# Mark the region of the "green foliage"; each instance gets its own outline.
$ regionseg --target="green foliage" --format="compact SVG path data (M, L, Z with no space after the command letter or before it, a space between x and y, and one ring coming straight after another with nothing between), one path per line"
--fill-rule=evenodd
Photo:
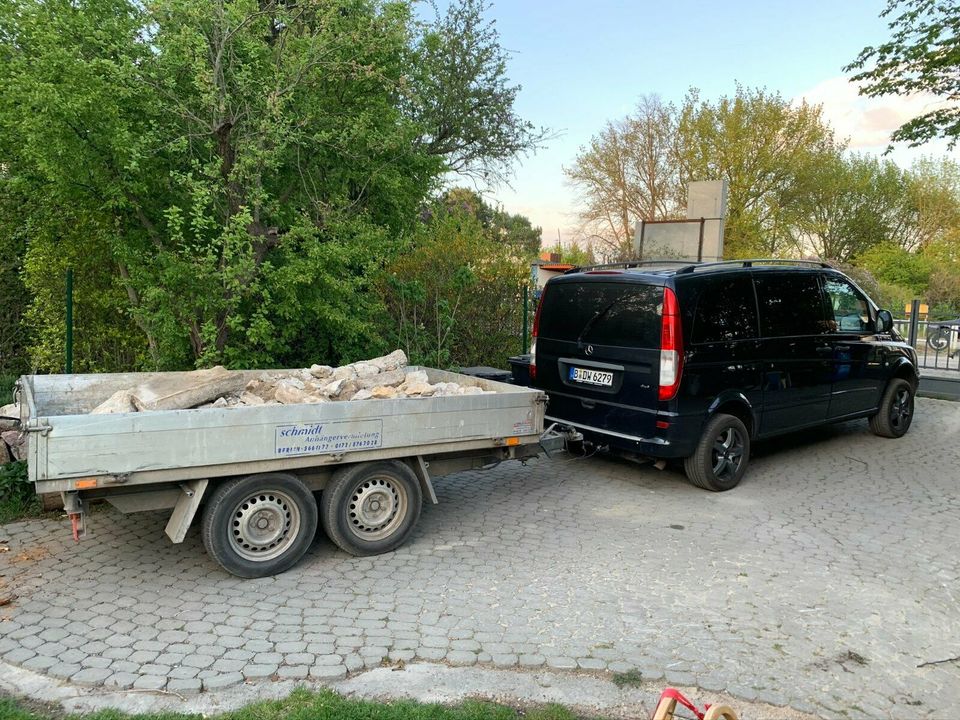
M488 238L492 241L503 245L507 253L519 253L533 258L540 252L542 229L532 225L529 219L522 215L509 213L501 208L492 207L476 191L462 187L455 187L444 192L439 199L426 209L424 214L427 219L448 214L465 214L476 218L482 226Z
M506 73L508 52L500 45L495 23L483 18L491 4L485 0L461 0L448 4L445 13L423 32L416 42L412 67L413 115L423 132L417 143L430 154L443 156L450 171L491 181L500 181L506 178L510 161L541 146L550 134L545 128L538 129L518 116L513 108L520 86L510 85Z
M894 163L859 154L847 155L838 151L819 153L801 165L793 181L782 195L782 229L792 244L802 255L812 252L817 256L830 261L845 262L878 244L907 244L904 233L911 225L913 210L909 198L911 185L910 176Z
M732 97L724 96L713 102L702 99L698 90L691 90L679 112L677 124L680 177L682 185L694 180L725 179L729 182L727 222L725 228L724 253L726 257L775 256L785 249L783 206L782 197L791 189L800 170L837 149L833 134L823 119L820 108L803 102L796 104L784 99L780 94L762 89L747 89L738 85Z
M28 304L28 296L22 281L22 262L26 247L25 233L8 219L0 217L0 309L0 376L4 373L22 373L27 371L29 367L26 348L28 340L23 320Z
M27 464L24 460L0 465L0 524L10 522L25 517L38 515L40 511L40 502L28 477Z
M870 248L857 258L857 264L867 269L882 283L909 289L916 297L923 294L927 287L932 269L930 262L922 255L910 252L896 245L885 243Z
M891 18L888 26L892 33L890 40L877 46L866 46L845 71L860 70L851 80L863 83L860 93L871 97L930 93L948 102L905 123L892 134L892 141L908 141L912 147L936 138L948 138L952 148L960 137L960 109L954 101L960 94L960 8L956 3L939 0L890 0L880 16Z
M0 157L0 217L11 219L20 257L26 246L23 277L32 302L25 316L32 332L32 362L43 370L60 370L63 363L63 271L71 265L76 273L76 365L78 370L171 369L219 363L240 367L332 361L374 353L383 347L373 328L380 309L365 293L371 278L415 226L417 212L447 170L496 173L542 137L514 114L517 88L507 83L505 57L493 27L482 20L483 3L467 0L452 3L446 15L430 25L414 21L410 3L381 0L307 0L293 4L214 0L123 0L28 3L0 0ZM522 222L507 216L508 233L523 235ZM0 326L0 360L8 356L4 331ZM0 268L3 277L18 275L18 268Z
M15 374L8 374L0 373L0 406L12 403L13 401L13 388L16 381L19 376Z
M329 690L313 692L298 688L285 699L259 702L240 709L212 716L220 720L517 720L522 717L528 720L576 720L577 716L559 705L548 705L541 708L524 709L522 713L508 707L487 702L469 700L457 705L422 704L411 701L378 702L344 698ZM166 712L130 715L112 710L106 710L80 716L74 715L66 716L65 720L107 720L196 720L201 716ZM25 710L14 700L0 698L0 716L7 720L50 720L50 714Z
M453 212L435 217L417 233L409 247L388 266L379 285L390 323L385 332L395 345L404 349L413 363L445 368L476 365L505 366L507 357L520 351L522 326L522 292L530 268L522 257L504 252L504 248L489 238L477 216L464 212Z

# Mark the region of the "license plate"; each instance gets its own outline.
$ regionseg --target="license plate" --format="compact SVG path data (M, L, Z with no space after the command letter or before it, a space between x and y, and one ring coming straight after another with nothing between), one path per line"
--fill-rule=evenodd
M604 386L612 386L613 380L613 372L600 371L575 367L570 367L569 379L574 382Z

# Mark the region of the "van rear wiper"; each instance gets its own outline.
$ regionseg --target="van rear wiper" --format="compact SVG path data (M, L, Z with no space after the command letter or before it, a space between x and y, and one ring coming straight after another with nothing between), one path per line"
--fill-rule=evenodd
M578 350L582 345L583 339L590 330L595 324L599 320L607 314L617 303L623 299L622 297L616 297L600 310L592 316L584 326L577 338Z

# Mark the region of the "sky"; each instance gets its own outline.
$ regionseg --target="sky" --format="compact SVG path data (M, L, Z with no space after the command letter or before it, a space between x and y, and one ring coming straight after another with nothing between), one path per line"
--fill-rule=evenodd
M698 87L706 100L734 93L736 81L747 87L764 87L792 100L806 99L823 105L824 115L841 137L848 137L854 151L882 153L894 128L928 108L932 98L861 98L842 69L866 46L888 39L887 21L878 17L887 0L723 0L634 0L496 0L486 15L496 23L502 46L511 53L507 72L512 83L522 85L515 107L521 117L558 134L545 148L517 163L510 184L485 192L486 197L511 212L524 214L543 229L544 244L556 242L558 231L564 242L575 237L577 195L564 179L562 169L606 122L628 115L641 95L658 94L665 100L680 103L691 86ZM947 154L945 143L933 143L918 150L898 146L890 157L907 166L917 157ZM949 155L960 161L960 150Z

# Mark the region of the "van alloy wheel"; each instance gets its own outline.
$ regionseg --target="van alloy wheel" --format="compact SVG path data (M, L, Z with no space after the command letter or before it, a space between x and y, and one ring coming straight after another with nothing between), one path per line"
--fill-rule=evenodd
M750 436L746 426L740 418L724 413L717 413L707 421L695 450L691 455L684 460L684 468L687 476L691 483L701 488L716 492L727 491L737 486L745 473L750 458Z
M736 427L727 427L714 439L713 458L713 473L719 480L728 481L735 477L743 460L744 452L744 439Z
M893 438L899 438L906 434L912 423L914 408L915 385L904 378L893 378L884 391L877 411L869 420L870 429L873 433L882 437Z
M899 387L896 392L890 407L890 425L897 430L909 424L912 411L912 396L908 387Z

